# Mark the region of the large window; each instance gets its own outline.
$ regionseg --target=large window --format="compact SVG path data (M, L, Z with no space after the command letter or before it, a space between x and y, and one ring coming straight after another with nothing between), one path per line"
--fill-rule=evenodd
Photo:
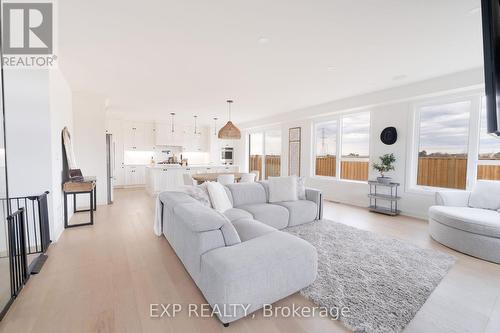
M333 121L318 123L315 128L316 155L315 166L315 175L335 177L336 175L336 159L338 123L336 120Z
M315 175L320 176L338 177L339 173L341 179L349 180L368 181L369 158L370 116L370 111L343 115L327 121L317 123L315 127ZM339 162L338 157L339 148L342 153ZM339 123L341 129L339 132Z
M467 100L451 103L427 106L423 106L418 109L418 160L417 185L446 188L466 189L468 157L469 123L471 105L471 101Z
M477 179L500 180L500 139L487 134L486 105L485 98L482 98L482 102L480 122L479 149L477 175Z
M265 131L252 133L249 137L249 171L259 171L259 180L281 175L281 130L267 130Z
M369 158L369 143L370 121L370 112L363 112L342 117L342 135L341 140L342 146L341 169L341 178L343 179L364 181L368 180Z
M265 148L264 146L265 154L265 166L264 164L265 172L265 179L268 179L268 177L276 177L281 175L281 130L270 130L265 132Z
M412 170L408 184L426 187L462 189L471 189L477 179L500 180L500 139L486 134L486 108L484 99L480 94L470 95L459 100L416 106L414 118L415 122L413 147L410 166Z
M262 179L263 151L263 141L264 137L262 132L257 132L259 133L254 133L250 134L249 139L249 171L258 171L259 175L258 180Z

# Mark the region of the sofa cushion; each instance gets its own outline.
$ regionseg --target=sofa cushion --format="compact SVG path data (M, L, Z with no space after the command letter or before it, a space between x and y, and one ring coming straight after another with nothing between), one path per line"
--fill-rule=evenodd
M206 183L199 185L186 185L181 187L181 190L185 193L189 195L194 199L198 201L203 205L208 207L212 207Z
M236 220L244 218L249 219L253 219L253 215L246 211L242 209L236 208L232 208L228 210L227 210L223 213L231 222Z
M188 228L192 231L201 232L220 229L224 224L228 222L224 216L213 209L202 205L193 199L194 202L190 203L182 203L173 207L174 214L178 217L179 223L183 223Z
M239 219L232 222L242 242L264 235L268 233L278 230L274 228L251 218L245 218L243 219Z
M496 210L500 209L500 181L489 181L481 180L476 183L470 196L469 202L469 206L475 208L481 208L485 209Z
M297 177L297 192L298 200L306 200L306 190L305 181L305 177Z
M230 246L235 245L241 243L241 240L237 231L232 223L228 220L227 219L227 223L224 224L220 229L223 236L224 240L226 246Z
M293 201L298 200L297 191L297 176L289 176L285 177L268 177L269 191L269 203L273 203L285 201Z
M450 227L473 233L498 238L500 238L500 213L490 210L466 207L431 206L429 210L429 216L434 220Z
M259 204L245 205L237 207L246 211L252 214L254 219L259 221L270 226L278 229L282 229L288 226L289 218L289 213L287 209L281 206L272 204L263 203Z
M262 203L266 203L267 199L265 190L261 184L257 183L237 183L225 185L230 191L232 196L233 206L236 207L243 205L246 205Z
M224 186L219 183L215 182L207 182L207 188L213 208L217 211L222 213L227 210L232 208L232 204L224 188Z
M275 203L288 209L289 213L289 226L294 226L309 222L311 222L315 220L317 216L318 208L317 204L312 201L306 200L299 200L295 201L291 201L279 202Z
M183 192L169 191L163 191L165 192L161 192L158 196L159 200L163 203L165 203L173 207L179 204L186 203L196 203L197 201L189 195Z

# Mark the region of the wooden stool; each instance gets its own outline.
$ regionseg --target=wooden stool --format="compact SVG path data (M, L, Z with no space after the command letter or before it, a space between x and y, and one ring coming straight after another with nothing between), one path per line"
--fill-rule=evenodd
M64 198L64 227L66 228L82 226L89 225L93 225L94 220L93 213L96 209L96 182L95 177L86 177L82 182L70 181L66 182L63 186ZM67 196L69 195L73 195L73 201L74 205L73 209L74 213L81 212L90 212L90 222L68 225L68 219ZM76 210L76 194L89 194L90 200L90 209Z

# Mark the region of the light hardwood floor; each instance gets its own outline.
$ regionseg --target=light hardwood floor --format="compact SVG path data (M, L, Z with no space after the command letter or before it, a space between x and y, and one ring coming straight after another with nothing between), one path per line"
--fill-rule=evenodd
M186 312L179 313L176 318L153 319L149 317L149 303L205 303L204 298L194 284L166 240L153 235L152 229L154 202L142 189L116 190L115 204L108 206L99 206L94 226L66 230L58 242L50 247L48 260L41 273L31 278L0 325L0 332L202 332L348 332L339 322L324 318L279 318L265 319L259 311L254 318L244 318L225 328L215 318L188 318ZM393 218L371 213L365 209L326 202L325 217L346 224L453 254L459 259L404 332L500 332L500 266L463 255L444 247L429 239L426 221L401 216ZM276 305L311 304L297 293L281 301ZM87 214L79 214L75 219L85 218Z

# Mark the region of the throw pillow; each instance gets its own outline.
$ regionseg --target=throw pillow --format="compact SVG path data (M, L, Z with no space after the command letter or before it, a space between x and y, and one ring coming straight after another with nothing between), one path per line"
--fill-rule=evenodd
M469 206L473 208L478 208L494 210L500 210L500 182L496 181L488 181L482 180L477 182L470 196L469 202Z
M268 181L269 187L269 202L271 203L275 202L290 201L294 201L298 200L297 191L297 176L289 176L287 177L269 177Z
M227 210L232 208L232 205L226 192L223 185L217 182L207 182L207 188L213 208L218 212L223 213Z
M297 195L299 200L306 200L306 190L305 181L305 177L297 177Z
M206 185L202 184L203 185L189 186L185 186L182 188L183 192L189 195L194 199L200 202L203 206L210 207L211 207L211 204L209 196Z

